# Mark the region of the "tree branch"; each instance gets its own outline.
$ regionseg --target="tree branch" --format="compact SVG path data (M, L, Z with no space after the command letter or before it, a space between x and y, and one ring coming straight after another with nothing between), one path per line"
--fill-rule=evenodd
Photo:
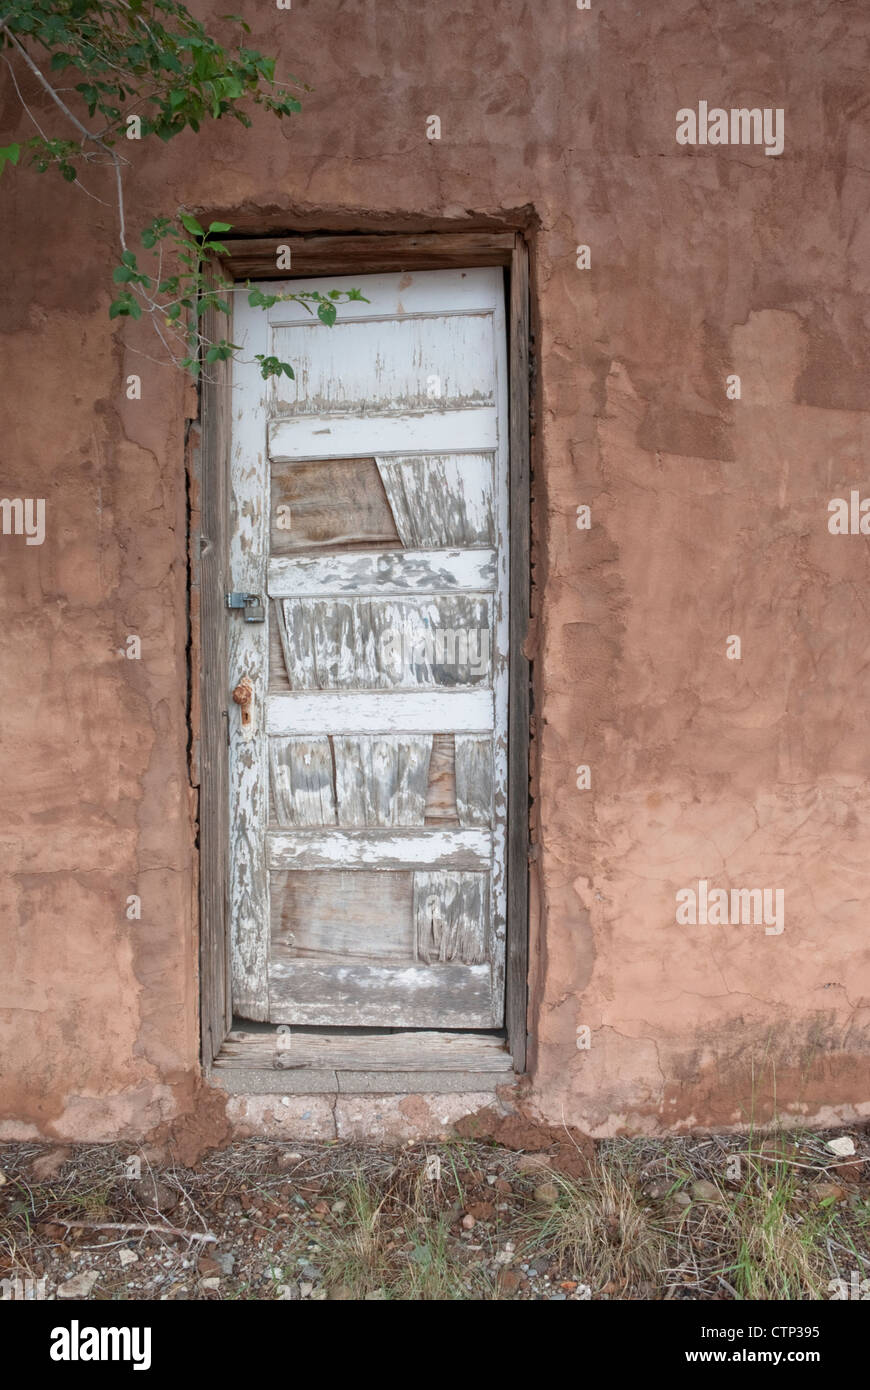
M116 152L100 137L94 134L81 122L60 97L10 27L4 18L0 23L0 30L7 35L43 88L67 118L81 134L84 139L96 145L108 155L115 169L119 217L119 233L122 250L127 250L124 200L121 173L121 162Z

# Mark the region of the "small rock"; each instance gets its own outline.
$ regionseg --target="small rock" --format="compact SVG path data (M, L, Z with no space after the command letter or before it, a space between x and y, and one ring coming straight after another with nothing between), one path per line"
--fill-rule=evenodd
M171 1211L179 1205L180 1195L176 1189L163 1182L148 1178L147 1186L143 1184L144 1190L142 1199L146 1206L152 1207L161 1213Z
M286 1169L301 1161L302 1157L301 1153L293 1151L282 1153L279 1157L277 1166L281 1169Z
M301 1281L299 1285L299 1291L301 1298L308 1298L314 1290L314 1284L309 1281Z
M97 1271L86 1271L72 1277L59 1287L56 1294L59 1299L75 1299L88 1298L99 1278Z
M122 1266L125 1267L138 1262L139 1256L134 1250L127 1248L123 1248L119 1250L119 1259Z
M220 1277L209 1277L201 1280L200 1283L200 1287L205 1290L217 1290L220 1286Z
M546 1154L531 1153L529 1154L522 1154L517 1161L516 1166L518 1172L538 1170L544 1168L551 1169L551 1160Z
M659 1200L667 1196L670 1187L669 1183L663 1180L655 1180L645 1185L642 1189L644 1196L652 1200Z
M58 1147L34 1159L30 1166L30 1172L34 1178L41 1181L55 1176L70 1158L70 1149L63 1147Z
M354 1300L354 1294L348 1285L340 1284L335 1286L329 1291L328 1296L330 1301L350 1301Z
M715 1183L704 1179L699 1179L692 1183L691 1192L693 1200L706 1203L720 1203L724 1200L722 1192Z
M484 1201L472 1204L468 1208L468 1214L472 1216L475 1221L488 1221L495 1215L495 1207L493 1203Z
M215 1252L214 1257L223 1275L231 1275L235 1262L235 1258L230 1252Z
M864 1166L863 1161L859 1160L849 1163L837 1164L833 1169L833 1176L842 1181L850 1183L862 1183L864 1174Z
M543 1183L536 1188L534 1194L535 1201L545 1205L553 1205L558 1201L560 1193L558 1187L553 1183Z
M827 1142L826 1147L833 1153L840 1157L850 1157L856 1153L856 1147L854 1142L850 1136L840 1136Z
M333 1214L338 1215L342 1214L347 1209L347 1201L344 1199L339 1199L333 1203L330 1209Z
M842 1200L846 1195L846 1190L838 1184L827 1182L823 1182L814 1185L812 1190L818 1201L821 1202L827 1199L837 1201Z
M380 1288L369 1292L364 1295L364 1301L385 1301L387 1296L384 1288Z
M461 1220L462 1227L466 1230L472 1230L476 1223L475 1218L470 1213L466 1213Z
M692 1202L692 1198L688 1192L680 1190L672 1194L671 1201L681 1207L689 1207Z
M299 1288L294 1282L288 1285L284 1284L278 1285L276 1289L276 1298L282 1301L295 1301L299 1299L300 1295Z
M494 1260L497 1265L509 1265L512 1259L512 1252L507 1250L501 1250L496 1253Z

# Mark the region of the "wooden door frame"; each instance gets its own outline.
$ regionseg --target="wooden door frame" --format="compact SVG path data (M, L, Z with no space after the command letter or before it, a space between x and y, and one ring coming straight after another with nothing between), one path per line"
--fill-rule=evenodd
M227 242L231 254L220 262L223 273L241 281L499 266L509 268L507 309L510 461L510 575L507 862L506 1031L516 1073L526 1070L528 978L529 728L530 671L525 649L530 607L529 255L523 234L507 231L355 235L275 235ZM199 785L200 974L202 1065L209 1072L232 1025L230 930L228 901L229 803L227 712L227 626L223 595L228 586L229 522L228 482L231 435L229 364L214 364L201 384L198 477L200 501L199 547L195 543L191 606L192 627L199 627ZM223 336L226 328L212 312L203 324L208 338ZM292 271L277 269L278 246L290 246Z

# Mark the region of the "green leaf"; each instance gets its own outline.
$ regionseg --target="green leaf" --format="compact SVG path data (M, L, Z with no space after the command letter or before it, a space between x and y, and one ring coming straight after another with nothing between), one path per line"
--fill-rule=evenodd
M113 279L114 283L124 283L128 282L134 278L134 272L126 266L118 266L113 272Z
M179 215L179 219L187 231L192 235L204 237L206 234L203 228L193 216L182 212Z
M0 175L6 163L18 165L21 147L17 142L4 147L0 147Z
M320 321L325 325L329 327L333 326L337 317L337 310L335 305L327 300L318 304L317 315Z
M220 233L228 231L232 229L232 224L216 221L211 223L208 228L208 233Z

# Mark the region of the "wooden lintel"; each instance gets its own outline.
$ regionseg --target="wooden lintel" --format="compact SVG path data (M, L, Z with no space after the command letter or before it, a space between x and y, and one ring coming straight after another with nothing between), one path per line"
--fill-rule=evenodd
M311 276L374 273L510 265L517 235L511 230L403 235L386 234L334 236L279 235L226 242L230 255L220 260L222 270L236 280L284 279ZM290 269L278 268L280 246L290 247Z

